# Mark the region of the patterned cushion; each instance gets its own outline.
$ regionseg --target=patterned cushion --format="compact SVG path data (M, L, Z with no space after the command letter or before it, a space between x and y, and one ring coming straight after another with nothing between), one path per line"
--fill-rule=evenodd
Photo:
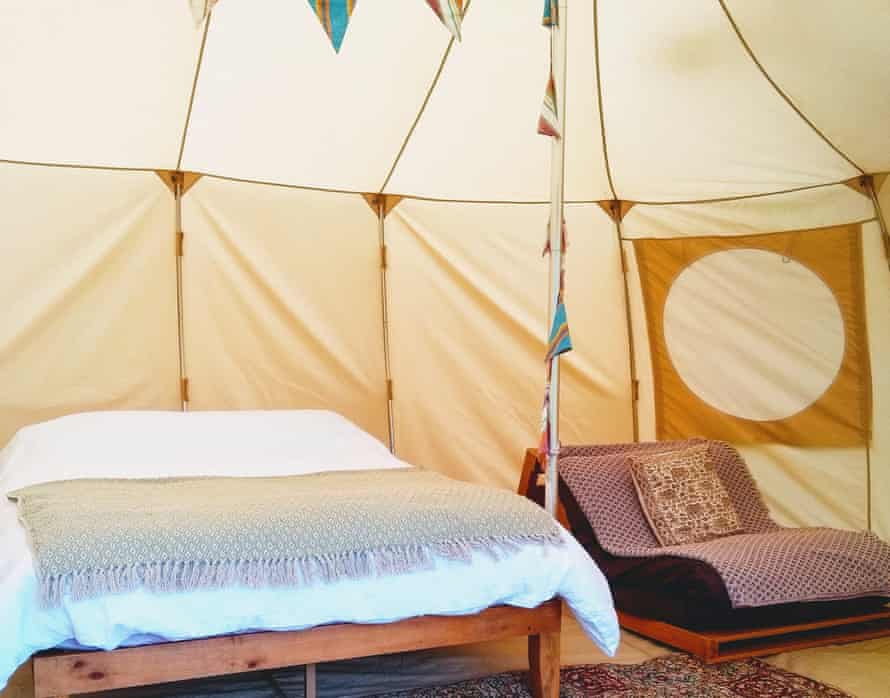
M655 536L663 547L701 542L743 531L730 497L709 458L707 443L682 449L650 454L637 454L628 456L628 463L640 503Z

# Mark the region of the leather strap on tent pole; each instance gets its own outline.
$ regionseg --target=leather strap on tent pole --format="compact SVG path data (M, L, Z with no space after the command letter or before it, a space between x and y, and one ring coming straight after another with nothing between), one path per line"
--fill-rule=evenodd
M181 194L185 195L190 189L203 175L198 173L190 172L184 172L176 170L155 170L156 174L165 184L172 194L176 195L174 182L178 179L181 186Z
M361 195L375 215L379 215L381 204L384 218L400 203L403 197L398 195L374 193L365 193Z

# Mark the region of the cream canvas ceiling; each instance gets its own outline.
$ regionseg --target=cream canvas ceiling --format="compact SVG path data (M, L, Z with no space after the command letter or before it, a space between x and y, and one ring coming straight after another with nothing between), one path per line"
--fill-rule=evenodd
M462 42L451 45L450 36L422 0L368 0L358 3L340 53L336 55L307 2L299 0L220 0L208 22L197 26L186 0L84 0L75 4L37 0L0 3L0 66L0 160L128 168L177 169L300 186L466 200L547 201L549 148L534 128L547 70L547 32L540 27L541 0L474 0L465 17ZM657 202L742 196L838 182L860 174L890 171L890 8L885 1L735 0L607 0L571 0L564 15L568 26L567 199L587 201L615 198Z

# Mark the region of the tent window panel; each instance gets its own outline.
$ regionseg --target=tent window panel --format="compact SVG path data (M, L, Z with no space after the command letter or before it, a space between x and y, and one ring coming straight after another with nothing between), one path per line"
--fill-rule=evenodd
M803 446L861 446L868 442L871 423L871 381L865 328L860 225L848 225L826 229L746 236L634 240L650 342L657 438L667 439L699 435L741 443L776 443Z
M838 305L829 287L812 271L792 259L762 249L725 250L707 256L687 267L672 284L664 308L664 333L670 360L688 388L712 407L734 416L751 420L766 421L782 419L802 411L815 402L835 380L844 356L844 322Z

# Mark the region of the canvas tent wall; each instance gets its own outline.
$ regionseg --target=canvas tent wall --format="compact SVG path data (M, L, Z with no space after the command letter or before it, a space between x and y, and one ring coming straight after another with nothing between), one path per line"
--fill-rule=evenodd
M548 269L540 256L548 215L549 144L533 131L548 70L548 41L538 0L473 0L456 44L421 0L358 3L341 51L335 54L307 3L300 0L221 0L197 28L187 1L0 2L0 303L0 442L22 425L81 409L180 409L180 334L192 409L329 407L387 439L387 382L381 300L378 215L363 194L402 197L384 219L396 453L461 477L514 487L521 450L536 441L543 374ZM787 522L867 527L890 537L890 275L872 200L854 185L866 173L879 185L890 168L890 11L882 0L842 3L691 0L680 3L563 1L569 51L566 126L567 302L575 349L563 362L562 441L617 441L656 436L654 379L634 239L716 237L797 231L808 240L827 227L854 224L861 237L873 415L870 445L800 446L752 442L742 447L777 516ZM815 397L840 338L831 301L797 309L815 318L794 337L774 325L796 314L759 312L800 298L826 298L819 285L806 297L807 270L780 260L766 282L756 259L741 262L684 285L679 318L702 320L735 354L698 380L727 396L765 375L763 402L789 409ZM182 329L178 324L174 198L156 170L203 174L182 198ZM736 297L748 313L722 312L711 300ZM612 200L625 202L620 228L607 211ZM890 184L878 194L890 212ZM772 288L765 306L753 291Z

